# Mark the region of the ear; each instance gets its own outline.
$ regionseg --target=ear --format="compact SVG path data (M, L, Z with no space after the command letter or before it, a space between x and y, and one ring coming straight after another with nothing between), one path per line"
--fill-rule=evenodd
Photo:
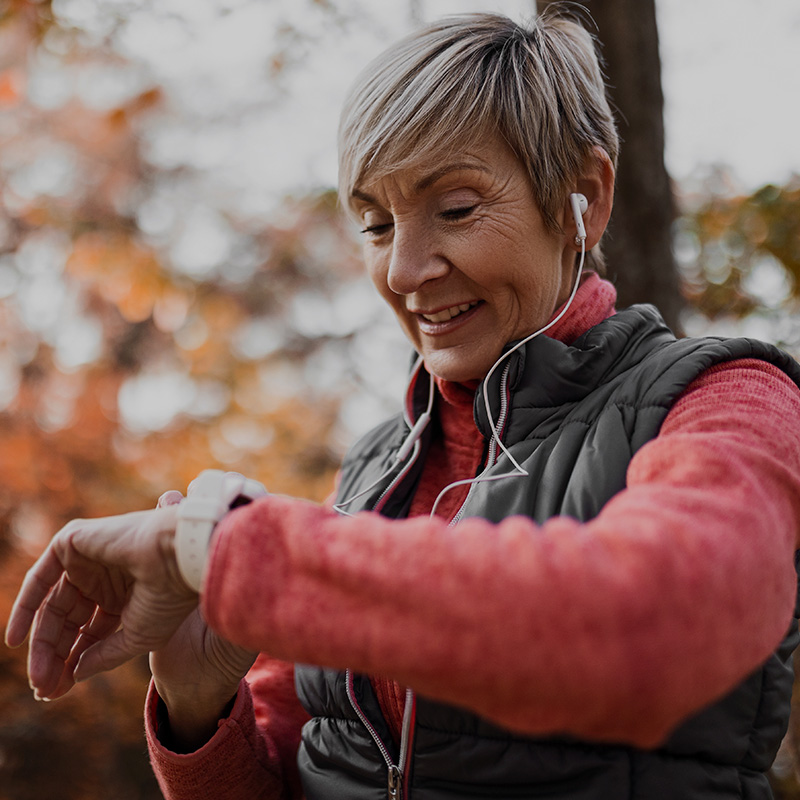
M586 232L585 245L587 252L599 242L608 224L613 206L615 171L610 158L603 148L596 146L586 161L571 191L581 193L587 198L588 206L583 215L583 221ZM567 239L567 247L580 252L580 245L575 243L576 227L568 197L565 203L563 230Z

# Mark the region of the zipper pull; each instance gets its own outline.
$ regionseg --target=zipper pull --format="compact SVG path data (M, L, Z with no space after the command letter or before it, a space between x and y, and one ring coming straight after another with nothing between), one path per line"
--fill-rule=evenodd
M394 765L390 765L388 771L388 796L389 800L400 800L402 792L402 773L398 766Z

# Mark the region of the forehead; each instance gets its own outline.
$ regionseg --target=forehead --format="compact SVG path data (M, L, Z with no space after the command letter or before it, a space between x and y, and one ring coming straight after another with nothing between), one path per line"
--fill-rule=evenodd
M398 163L373 164L351 190L351 200L369 201L373 199L373 193L388 182L395 183L415 193L422 192L450 174L463 171L472 171L483 174L490 178L502 173L524 169L508 145L496 136L482 136L463 146L450 148L439 152L427 150L408 155Z

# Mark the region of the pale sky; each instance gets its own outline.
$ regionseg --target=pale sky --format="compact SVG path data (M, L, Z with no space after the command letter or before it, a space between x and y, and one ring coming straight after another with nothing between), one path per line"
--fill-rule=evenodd
M359 70L387 44L410 29L409 0L382 0L379 11L365 0L337 0L336 4L350 19L344 31L331 30L330 20L309 2L228 0L232 12L222 19L211 11L215 4L194 3L189 0L161 0L160 13L177 13L182 23L142 15L122 37L130 52L147 60L158 79L173 87L186 113L183 122L153 138L153 157L166 163L187 158L217 171L240 190L240 201L254 210L286 190L335 183L335 135L338 113L346 89ZM747 190L767 182L782 182L800 169L797 133L800 74L795 63L800 34L800 1L790 0L657 0L666 105L667 165L673 177L682 182L712 164L727 164ZM275 35L279 23L287 21L312 34L312 41L286 50L295 61L277 96L274 83L264 79L264 54L282 43ZM495 0L491 3L465 0L419 0L425 19L456 11L496 10L517 19L530 13L533 0ZM255 101L264 103L232 127L224 122L225 112Z
M682 180L700 165L721 162L730 166L747 187L753 188L767 182L783 182L792 172L800 174L800 144L798 140L800 81L796 55L800 38L800 3L794 0L686 0L657 0L666 104L667 164L675 179Z
M201 167L195 182L167 181L140 210L139 224L151 236L173 231L172 260L180 268L199 277L224 262L231 233L222 219L227 208L262 218L280 208L280 199L287 193L336 183L335 139L338 114L347 87L369 59L411 28L408 0L334 0L346 20L341 28L312 0L224 0L230 13L219 15L223 0L160 0L131 15L120 31L118 45L144 67L140 71L110 67L82 73L76 87L65 71L43 61L28 89L40 106L59 105L70 92L77 92L83 101L106 109L156 82L166 87L176 112L145 131L147 156L162 167ZM736 0L657 0L666 103L667 167L679 184L688 187L714 164L727 164L744 190L770 182L783 182L800 170L800 149L797 143L800 72L794 65L800 32L800 0ZM352 359L369 367L364 379L376 392L360 391L346 405L342 416L351 433L384 416L387 399L400 397L391 375L380 370L406 358L406 348L387 312L385 326L375 325L353 345ZM163 409L164 392L184 404L192 386L162 385L145 376L120 397L122 412L141 428L161 427L178 409ZM78 313L64 314L80 327L60 329L56 341L72 348L56 354L68 367L89 361L100 346L100 327ZM417 0L426 20L457 11L497 11L518 19L531 13L533 0ZM101 36L109 33L102 15L125 4L125 0L54 0L54 7L66 22ZM57 284L51 274L33 275L28 292L31 327L49 325L62 313ZM266 72L267 57L283 48L291 64L277 83ZM284 22L295 25L306 37L297 42L277 33ZM60 264L56 253L30 253L29 261ZM770 330L748 332L769 340L777 334ZM152 406L161 416L153 419L143 413ZM42 244L66 252L62 242ZM0 396L0 408L14 396ZM365 299L354 307L371 307ZM386 357L395 346L397 358Z

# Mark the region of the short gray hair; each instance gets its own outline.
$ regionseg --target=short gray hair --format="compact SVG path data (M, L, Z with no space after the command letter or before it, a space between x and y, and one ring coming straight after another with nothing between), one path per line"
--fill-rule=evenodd
M549 229L558 230L557 217L572 184L596 146L602 147L616 165L619 143L594 38L578 23L556 13L543 13L524 27L501 15L477 13L446 17L405 37L373 61L356 80L343 109L339 131L339 200L352 213L352 192L358 185L431 158L461 150L488 134L497 134L506 141L527 171L538 207Z

